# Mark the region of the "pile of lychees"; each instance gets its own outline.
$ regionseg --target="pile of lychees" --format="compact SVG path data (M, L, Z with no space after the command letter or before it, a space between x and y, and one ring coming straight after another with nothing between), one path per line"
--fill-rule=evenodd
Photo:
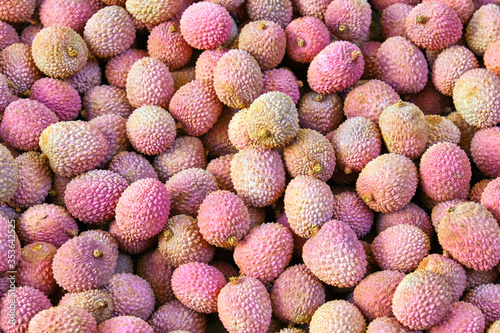
M500 0L0 0L0 333L10 333L500 333Z

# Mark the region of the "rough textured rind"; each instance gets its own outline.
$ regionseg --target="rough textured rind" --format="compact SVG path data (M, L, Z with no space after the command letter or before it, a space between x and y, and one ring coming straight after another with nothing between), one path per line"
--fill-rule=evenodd
M271 321L272 311L271 300L264 284L255 278L243 276L235 278L225 286L221 290L218 297L218 309L219 317L223 324L229 333L257 333L264 332L269 326Z
M485 326L485 322L484 317L479 308L472 304L464 302L454 302L451 307L447 315L436 325L429 330L429 333L444 333L448 332L467 333L480 333L484 332Z
M232 23L230 14L225 8L218 4L206 1L193 4L184 11L180 20L180 27L182 35L187 43L193 47L199 49L212 49L223 44L227 40L231 33L231 29Z
M114 156L109 165L109 170L119 174L126 179L129 185L133 183L138 180L149 178L158 179L158 176L155 171L153 167L147 159L141 155L134 152L124 151Z
M384 270L369 275L365 278L355 287L353 297L354 303L361 311L368 320L371 321L379 317L392 316L392 299L397 286L405 276L405 274L400 272L388 270Z
M222 111L222 104L219 100L211 82L207 80L194 80L181 87L173 96L170 104L169 109L173 117L178 121L179 125L188 135L197 136L207 133L214 125Z
M383 154L368 163L360 174L356 183L356 189L358 194L369 207L377 212L388 213L396 211L402 208L409 203L416 191L418 180L417 168L409 158L396 154Z
M84 94L92 88L101 84L102 71L99 64L96 60L89 59L83 68L78 72L74 75L62 80L68 83L72 86L77 90L79 94Z
M414 6L418 4L420 2L417 0L372 0L371 2L374 9L378 11L382 11L386 9L388 7L394 4L399 3L408 4L406 5Z
M116 220L113 220L109 225L109 231L116 239L119 245L119 249L124 252L128 254L139 254L143 253L157 243L159 237L153 236L155 237L148 238L141 240L137 239L134 234L127 233L120 229L117 225Z
M389 270L397 270L406 273L410 272L417 268L420 261L429 254L430 248L430 241L428 236L419 228L415 226L406 224L398 224L387 229L378 234L371 244L371 248L378 264L382 269Z
M98 325L102 322L111 318L113 313L114 304L110 294L104 290L96 289L75 293L68 293L63 296L57 305L62 306L77 307L85 310L93 316Z
M479 130L473 136L470 147L471 154L474 162L481 172L491 178L500 177L500 127L492 127Z
M437 1L429 2L424 2L414 7L407 17L405 25L408 38L419 47L430 50L440 50L455 44L462 35L462 23L456 12L445 4Z
M311 62L307 72L307 80L312 90L318 93L327 94L341 91L349 87L362 77L364 66L364 60L360 49L356 45L346 41L337 41L332 43L319 52Z
M38 313L52 307L50 301L44 293L32 287L26 286L14 288L12 293L7 293L0 299L0 327L4 332L13 333L22 333L27 331L30 320Z
M490 127L500 122L500 78L486 69L479 68L473 69L463 74L456 82L453 91L453 100L456 109L466 122L473 126L480 128Z
M0 74L0 112L4 112L5 108L12 102L16 100L17 100L17 96L14 95L10 85L9 82L10 81L5 74L1 73ZM0 52L0 56L1 58L1 54Z
M249 230L251 221L249 213L243 201L236 195L228 191L214 191L207 195L200 206L198 212L198 225L205 240L211 244L219 247L228 248L235 245Z
M214 68L213 75L213 82L216 93L221 102L230 107L238 109L249 107L256 98L261 94L263 85L262 80L262 73L258 62L248 52L241 50L230 50L221 57Z
M381 32L384 39L397 36L406 37L406 29L405 24L406 18L413 8L413 6L408 4L402 3L394 3L383 10L380 18Z
M447 313L450 308L453 301L451 290L445 278L434 272L423 270L418 270L407 275L400 283L396 289L393 299L392 306L395 317L404 325L412 329L419 329L421 330L430 328L441 321Z
M117 256L109 245L95 239L88 237L77 237L69 240L60 247L54 257L52 266L54 278L59 286L70 292L77 292L99 288L105 285L113 275L116 264Z
M33 14L36 6L37 2L36 0L20 0L22 1L8 2L2 3L2 6L0 10L0 19L3 21L18 23L28 21Z
M155 105L167 109L174 92L172 75L171 77L168 67L160 60L149 57L145 57L136 61L129 69L126 81L126 85L127 97L131 105L137 108L148 105Z
M378 50L382 43L374 41L369 41L371 42L362 43L360 47L365 63L364 70L362 77L362 79L375 79L380 76L380 69L378 65L376 57L377 57Z
M489 183L485 188L481 197L480 203L488 209L499 222L500 220L500 177L499 177Z
M57 115L59 119L64 121L73 120L77 118L82 106L82 102L77 90L68 83L56 79L48 78L43 78L36 81L32 86L30 92L30 99L35 100L43 104L50 109Z
M46 242L58 247L65 243L70 239L78 234L78 227L76 222L66 209L57 205L43 203L45 204L35 205L29 208L21 215L17 224L17 231L21 240L27 244L35 242Z
M58 306L39 312L30 322L28 328L29 333L33 332L45 333L56 332L79 333L97 333L96 323L91 314L81 308L62 306Z
M134 272L134 263L133 263L131 255L125 253L119 252L118 258L117 260L117 264L115 268L114 274L125 273L129 273L133 274ZM149 281L147 282L151 285Z
M145 321L137 317L133 316L119 316L107 320L99 325L97 328L97 333L154 333L152 327Z
M246 123L246 115L248 111L248 108L237 111L233 116L230 121L228 125L228 137L229 141L233 144L236 149L241 150L248 147L252 143L248 133Z
M478 56L483 56L489 46L500 38L500 29L498 24L494 24L500 19L500 6L497 4L490 3L483 6L475 11L465 30L464 36L468 47L472 52Z
M496 321L492 324L487 332L488 333L496 333L500 332L500 320L498 320Z
M321 227L325 223L332 219L333 211L333 196L329 186L320 180L311 176L301 175L290 181L286 189L284 198L285 212L287 216L290 227L296 234L302 237L309 238L313 236Z
M169 194L166 188L160 181L150 178L145 178L137 181L131 184L121 195L116 206L116 224L118 228L122 230L124 234L138 240L145 240L154 236L160 232L164 227L170 212L171 202Z
M247 24L242 28L238 37L238 48L247 52L255 58L263 71L275 68L283 59L286 49L286 36L284 31L278 24L271 21L254 21Z
M322 305L313 315L309 328L309 333L335 332L339 331L347 333L363 333L366 329L366 322L360 310L352 304L344 300L333 300L335 301L330 301Z
M445 117L440 116L436 115L426 115L425 118L427 125L428 133L428 137L427 148L428 148L437 143L446 142L458 145L460 141L461 137L461 133L459 128L450 120Z
M74 75L80 71L86 64L89 52L86 44L82 37L69 27L61 26L53 26L42 29L35 37L32 44L32 56L37 67L45 74L54 78L66 78Z
M367 0L333 0L328 6L325 13L325 23L331 33L337 38L353 42L367 39L372 18L372 12L371 7Z
M166 0L157 1L149 0L126 0L125 5L127 10L134 18L147 25L155 26L172 18L182 9L182 1Z
M80 121L62 121L49 126L42 132L39 142L42 152L48 157L51 168L56 174L66 177L71 177L90 170L101 164L103 162L109 147L105 137L100 131L86 122Z
M167 302L175 299L171 286L171 279L173 270L167 263L158 249L154 251L151 251L141 256L137 266L137 275L146 280L152 288L156 301L156 305L159 306Z
M239 150L229 141L228 131L229 123L233 117L238 111L234 109L225 107L217 120L217 121L210 129L202 138L203 142L205 148L212 157L217 157L222 156L228 154L234 154Z
M299 127L299 123L297 110L293 101L289 96L282 92L272 91L264 94L255 99L248 109L245 115L246 120L245 122L248 134L253 143L257 144L270 149L284 146L292 140L297 134Z
M119 88L126 88L126 82L128 73L130 69L135 62L140 59L148 56L147 51L131 48L121 54L110 59L107 63L105 69L105 76L109 83L109 84Z
M445 251L451 254L455 259L468 268L482 271L491 269L497 265L500 259L500 228L496 220L490 212L483 206L479 204L471 202L466 202L447 210L443 218L439 223L437 231L439 242Z
M250 230L248 234L236 245L234 252L234 260L243 275L250 276L258 279L265 283L271 282L278 277L288 264L291 259L294 245L291 231L287 228L277 223L265 223Z
M42 104L36 101L32 101L28 99L20 99L9 104L2 116L2 120L0 124L0 134L5 141L15 148L26 151L35 150L40 150L39 138L44 129L50 125L59 121L58 117L48 108Z
M149 324L153 329L155 333L170 332L173 330L186 330L192 333L206 333L206 321L205 314L199 313L187 308L178 301L174 300L166 303L157 309L152 315L148 321Z
M104 289L109 293L113 300L114 305L113 312L114 317L128 315L138 317L146 321L154 311L155 300L153 292L147 281L133 274L124 273L122 274L115 274L106 285Z
M405 206L401 209L392 213L388 213L386 214L382 213L377 216L377 223L376 227L377 233L381 232L392 226L400 224L406 224L413 225L421 229L430 237L432 237L434 230L430 220L429 216L424 209L419 206L415 204L410 202Z
M264 94L271 91L278 91L287 94L292 100L296 105L300 97L300 91L299 87L303 87L303 82L298 80L292 71L286 68L277 68L264 72L263 79L263 89L262 93Z
M176 215L169 219L165 228L159 237L159 244L158 248L169 266L176 267L189 262L200 262L207 263L211 261L214 255L215 247L209 244L202 236L200 232L195 218L185 215Z
M347 288L355 286L363 277L366 271L367 264L366 257L362 244L358 241L356 235L348 225L340 221L333 220L328 222L311 238L305 243L302 254L304 262L314 275L327 284L340 288Z
M313 314L325 301L325 288L319 279L313 275L311 271L303 264L299 264L288 268L276 279L271 290L270 294L273 310L273 314L282 321L294 324L302 324L309 323Z
M164 62L168 67L170 71L176 70L185 66L189 61L193 52L192 48L184 39L180 32L180 27L178 22L174 21L166 22L160 24L153 29L150 34L147 41L147 48L151 57L156 58Z
M129 184L123 177L118 174L108 170L93 170L76 177L70 181L66 188L64 196L65 204L71 215L83 223L94 224L99 224L109 221L114 218L116 206L120 197Z
M126 91L123 89L107 85L101 85L93 87L87 91L83 97L82 102L84 110L83 115L86 119L91 120L100 116L110 114L115 114L127 119L134 110L128 101Z
M130 147L130 144L127 138L126 129L126 119L116 114L104 114L89 121L90 124L101 131L105 137L108 143L108 151L103 162L101 163L100 167L106 167L112 158L119 153L123 151L127 151Z
M350 226L351 229L355 232L358 239L363 237L370 231L374 221L374 213L362 200L357 194L354 189L350 189L340 192L335 192L333 195L333 214L332 218L343 222Z
M469 194L469 201L474 201L472 202L480 203L481 201L482 194L487 185L493 180L491 179L483 179L475 184L471 189L471 190Z
M494 322L500 319L500 284L485 284L474 289L468 292L464 299L464 301L472 304L479 308L484 316L485 321L487 326Z
M52 270L52 260L57 251L56 247L48 243L40 242L35 242L25 246L21 252L21 258L17 270L16 281L19 286L29 286L37 289L48 295L52 294L56 288L56 284Z
M303 63L310 63L317 54L329 44L329 33L327 28L321 20L315 17L309 16L305 16L303 17L299 17L288 24L285 29L287 43L286 46L286 54L295 61Z
M1 51L5 48L15 43L19 43L19 36L16 31L14 27L7 23L2 21L1 23L0 21L0 36L2 37L0 43L0 51Z
M416 333L422 331L417 331L411 330L399 323L397 319L393 317L379 317L374 320L368 325L366 333Z
M10 90L13 95L21 96L25 96L26 92L30 89L34 82L42 76L42 74L35 64L30 46L20 43L14 43L0 52L0 72L4 74L8 80L7 83ZM8 84L10 80L12 84Z
M264 207L269 205L276 201L282 194L285 188L285 171L279 152L257 146L243 149L235 155L231 163L231 178L238 195L242 198L246 205L253 207Z
M439 203L435 206L433 207L431 216L432 224L435 230L437 231L437 230L439 223L442 219L446 213L447 209L450 207L454 207L459 204L465 202L466 202L466 200L460 199L456 199L454 200L446 201Z
M343 120L344 115L342 101L337 94L324 95L313 92L306 92L300 99L297 105L297 109L299 118L299 124L301 128L307 128L315 130L324 135L332 131L338 127Z
M419 167L420 183L424 192L432 199L438 201L445 201L455 199L466 199L468 196L472 174L470 163L466 153L456 145L451 143L446 142L444 143L438 143L429 148L422 156Z
M485 67L492 72L498 75L500 75L500 40L491 44L486 51L484 55L484 59Z
M466 122L458 112L455 111L446 116L450 120L459 128L461 132L461 136L459 146L468 154L469 158L471 154L470 151L470 147L472 139L477 129Z
M290 0L279 0L275 1L269 0L247 0L246 3L246 8L248 15L252 21L266 20L275 22L284 28L289 24L292 18L292 5Z
M216 65L218 61L224 54L228 52L227 48L222 47L218 47L212 50L206 50L201 53L198 57L196 61L195 70L195 78L198 80L208 80L213 82L213 72Z
M381 71L380 79L391 85L399 94L412 94L417 93L425 87L428 77L428 67L426 59L421 50L417 48L414 44L404 37L398 36L391 37L384 41L380 47L377 56L377 61L380 67L385 69Z
M423 112L413 103L399 101L388 107L380 114L379 121L379 125L382 136L389 152L403 155L411 159L417 158L425 151L428 140L427 124Z
M65 26L69 27L79 34L83 32L86 23L94 13L94 11L90 2L79 0L44 0L43 2L39 1L41 4L39 8L39 12L40 20L44 27L53 26ZM64 10L60 9L64 8Z

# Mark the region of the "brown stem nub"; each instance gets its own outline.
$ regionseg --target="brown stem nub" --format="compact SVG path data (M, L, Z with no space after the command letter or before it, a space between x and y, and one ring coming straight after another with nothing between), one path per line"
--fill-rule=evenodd
M304 39L300 38L297 38L297 45L300 47L304 47L306 43Z
M325 95L323 94L316 94L315 96L315 100L319 102L323 101L325 97Z
M102 300L101 300L96 303L96 307L102 309L107 307L107 302L106 302Z
M93 255L95 258L99 258L103 256L104 256L104 252L98 249L97 249L93 251Z
M343 32L347 30L347 26L342 24L342 25L339 26L338 30L339 32Z
M176 28L175 24L171 24L169 27L169 31L170 33L174 33L177 32L177 26Z
M267 138L271 137L272 133L267 129L261 129L258 134L259 137L262 138Z
M173 236L173 232L169 229L168 229L166 230L165 231L163 236L165 240L166 241L167 241Z
M227 242L232 246L236 246L238 242L237 238L234 236L230 236L229 238L228 236Z
M257 28L261 30L265 30L267 27L266 23L264 22L260 22L262 23L258 24Z
M314 175L322 172L323 170L322 164L318 161L314 161L311 166L309 174L312 175Z
M398 102L396 102L396 104L399 108L400 107L404 106L404 102L402 100L398 100Z
M356 50L357 51L353 51L351 54L351 56L352 60L356 60L357 58L361 56L361 52Z
M34 246L33 246L32 250L34 251L38 251L42 249L43 247L43 245L42 244L38 244Z
M363 195L362 200L367 203L368 203L372 201L373 199L371 194L368 194L364 196Z
M239 282L240 277L238 276L234 277L230 277L229 280L231 283L236 284Z
M49 192L49 195L52 196L52 197L57 195L58 194L57 190L53 189L52 188Z
M74 48L70 46L67 47L68 54L69 56L74 58L75 57L77 56L77 50Z
M446 208L446 213L450 213L454 211L456 207L454 206Z
M75 230L67 229L66 232L69 236L76 237L78 236L78 230Z
M421 15L420 15L416 17L416 22L419 23L424 24L428 21L428 17Z
M350 174L352 173L352 169L349 167L345 167L344 172L346 175Z

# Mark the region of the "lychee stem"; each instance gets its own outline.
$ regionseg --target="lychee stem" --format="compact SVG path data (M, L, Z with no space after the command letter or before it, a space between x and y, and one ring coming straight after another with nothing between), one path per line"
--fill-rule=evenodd
M257 28L261 30L265 30L267 27L267 26L265 22L261 22L263 23L258 24Z
M419 23L424 24L428 21L428 17L421 15L420 15L416 17L416 22Z
M34 246L33 246L32 250L34 251L38 251L42 249L43 247L43 245L42 244L38 244Z
M95 258L99 258L103 256L104 256L104 252L98 249L97 249L93 251L93 255Z
M352 169L349 167L345 167L344 172L346 175L350 174L352 173Z
M164 236L165 241L167 241L173 236L173 232L170 229L166 229L168 230L165 230L164 234L163 238Z
M97 308L102 308L100 309L107 307L107 303L106 302L101 300L102 301L97 302L96 305Z
M173 24L169 26L169 31L170 33L174 33L177 32L177 29L175 25Z
M372 201L373 199L372 195L370 194L363 196L362 199L364 202L368 203Z
M267 138L271 137L272 134L271 133L268 129L261 129L258 134L259 137L262 138Z
M237 238L234 236L230 236L229 238L228 236L227 242L232 246L236 246L238 242Z
M352 60L356 60L360 55L361 57L361 52L356 50L352 52L351 55Z
M404 106L404 102L402 100L398 100L398 102L396 102L396 104L399 108L400 107Z
M69 56L74 58L75 57L77 56L77 50L74 48L70 46L67 47L68 54Z
M305 45L305 40L301 38L297 38L297 45L300 47L304 47Z
M319 102L323 101L325 97L325 95L323 94L316 94L315 96L315 100Z
M239 282L240 277L236 276L237 277L230 277L229 280L231 283L236 284Z
M339 32L343 32L346 31L347 27L347 26L342 24L342 25L339 26L338 30Z
M53 189L51 189L48 194L51 196L56 196L58 194L57 190Z

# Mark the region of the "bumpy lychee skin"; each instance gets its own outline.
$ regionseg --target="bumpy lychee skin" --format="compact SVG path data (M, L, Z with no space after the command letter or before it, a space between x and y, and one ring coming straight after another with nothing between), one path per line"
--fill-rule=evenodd
M126 81L127 98L132 105L137 108L148 105L155 105L167 109L174 92L173 85L173 80L168 68L164 63L157 59L149 57L145 57L136 61L129 69Z
M151 57L156 58L164 62L168 67L170 71L172 71L184 67L189 61L193 52L192 47L186 42L181 34L179 23L175 21L161 23L155 27L151 32L148 38L147 45L148 51Z
M27 45L20 43L14 43L3 50L0 54L0 71L6 76L9 89L13 95L24 96L29 90L35 81L40 78L42 74L35 64L32 54L32 49Z
M189 168L200 168L204 169L207 165L206 155L202 141L199 138L190 136L181 136L176 138L172 145L164 152L155 157L153 165L161 181L166 182L170 177L179 172Z
M464 301L472 304L479 308L483 314L487 326L494 322L500 319L500 284L485 284L474 289L468 292L464 300Z
M97 229L93 230L88 230L83 232L78 236L81 238L90 238L98 241L106 245L111 248L112 251L114 256L118 257L119 253L119 245L117 241L110 232L101 230L100 229Z
M263 76L263 94L273 91L278 91L287 94L292 100L296 105L300 97L300 93L299 86L302 86L302 82L297 80L296 76L294 75L292 71L286 68L279 68L266 71Z
M357 236L359 238L363 237L370 231L374 221L374 212L370 209L368 207L357 194L353 189L340 192L333 193L333 214L332 218L343 222L350 226Z
M46 156L38 152L30 151L20 155L14 160L17 162L19 170L19 178L17 190L12 198L9 202L9 205L16 208L26 208L44 202L50 190L52 183L52 173Z
M78 0L45 0L40 4L39 12L40 20L44 27L57 25L62 26L68 26L76 32L80 34L82 33L86 23L94 13L92 6L90 2ZM59 10L63 8L66 10Z
M111 318L113 313L113 307L114 307L112 299L109 293L100 289L94 289L77 293L68 293L63 296L59 302L58 306L66 306L82 308L91 314L94 318L97 324L98 324Z
M439 203L435 206L433 207L431 216L432 224L435 230L437 231L437 230L439 223L442 219L446 213L448 208L450 207L454 207L461 203L466 202L466 200L460 199L453 199L455 200L446 201Z
M329 33L327 28L321 20L315 17L309 16L306 16L295 19L286 26L285 30L287 42L286 47L286 52L289 57L297 62L306 63L310 63L317 54L329 44Z
M195 67L193 66L186 66L182 68L171 72L172 77L174 82L174 91L175 91L179 90L182 86L190 82L195 80Z
M100 131L86 122L80 121L63 121L48 126L42 133L40 137L39 142L42 152L48 157L51 168L56 174L66 177L71 177L90 170L101 164L104 160L109 148L106 138Z
M228 154L234 154L239 150L229 141L228 131L229 123L234 115L239 111L229 108L223 108L223 110L217 121L202 139L204 144L205 148L212 157L217 157L222 156Z
M445 142L436 144L429 148L421 157L419 172L422 189L431 199L438 201L445 201L455 199L466 199L468 196L472 174L470 163L466 153L454 144Z
M0 43L0 51L9 46L15 43L19 43L19 36L16 31L14 27L7 23L2 21L0 24L0 36L2 36L2 40Z
M257 98L250 106L245 116L246 120L246 125L249 136L252 141L257 144L267 148L275 148L282 147L291 141L296 135L299 128L299 123L297 110L293 101L289 96L281 92L273 91L264 94Z
M258 61L247 52L242 50L230 50L221 57L214 69L213 74L213 82L216 93L221 102L230 107L238 109L249 107L256 98L261 94L263 85L262 80L262 74Z
M296 234L302 237L310 238L318 231L321 226L332 218L333 212L332 208L333 202L333 196L329 186L320 180L312 176L300 175L293 179L286 188L284 201L286 214L291 228Z
M471 147L471 154L474 162L481 172L485 174L486 176L494 178L500 176L500 145L499 147L500 139L500 127L492 127L479 130L472 138Z
M154 333L152 327L145 321L137 317L133 316L119 316L107 320L101 323L97 328L97 333Z
M128 102L126 91L117 87L105 85L100 85L92 88L87 91L82 99L84 111L83 114L86 119L91 120L102 115L111 114L115 114L128 119L134 108Z
M333 0L329 5L325 13L325 23L331 33L337 38L353 42L354 41L364 40L368 37L372 13L370 4L365 0L348 1L344 0Z
M31 88L30 98L43 104L53 111L58 116L60 120L66 121L75 119L78 115L81 109L82 104L81 99L76 89L71 86L70 84L56 79L48 78L43 78L36 81Z
M117 227L127 235L138 240L144 240L152 237L159 233L163 228L167 220L170 210L170 197L168 192L164 185L158 180L150 178L146 178L137 181L131 184L121 195L116 206L116 219Z
M27 209L20 217L17 226L17 231L21 240L26 244L37 242L47 242L58 248L67 241L78 234L78 227L76 222L66 209L57 205L45 204L35 205Z
M248 112L248 108L237 111L231 119L228 124L228 139L233 145L236 149L241 150L250 146L251 142L251 138L250 138L247 130L246 121L246 115Z
M121 195L129 185L125 179L118 174L108 170L93 170L76 177L67 185L65 192L65 203L68 210L72 216L85 223L92 224L98 224L109 221L115 216L115 209Z
M500 78L489 70L477 68L479 69L473 69L463 74L456 82L453 91L453 99L455 107L458 112L464 119L468 123L473 126L480 128L490 127L496 124L500 121Z
M483 194L484 190L487 186L492 180L493 179L483 179L475 184L471 189L471 190L469 194L469 201L472 201L480 204L482 195Z
M155 171L153 167L148 160L141 155L134 152L130 152L124 151L114 156L109 166L109 170L119 174L126 179L129 185L140 179L149 178L158 179L158 176Z
M19 42L29 45L31 48L33 40L37 33L42 30L44 26L41 24L31 24L29 25L23 29L19 36Z
M454 45L442 51L437 57L432 67L432 81L438 91L439 90L443 95L452 96L454 87L457 80L466 72L479 67L477 60L472 52L464 46Z
M239 197L248 205L252 207L264 207L269 205L276 201L281 195L285 188L285 171L281 157L277 151L272 150L257 146L243 149L235 155L231 163L231 179Z
M220 291L226 283L226 281L222 273L216 268L204 263L194 262L182 265L175 270L172 276L172 289L177 299L187 307L199 312L206 313L217 312L217 298Z
M487 208L477 203L470 202L466 202L449 209L443 218L439 223L437 231L439 241L444 250L450 253L455 259L468 268L482 271L492 269L500 261L500 228L496 220ZM471 247L469 244L475 244Z
M385 69L381 73L380 79L389 84L400 94L412 94L421 91L426 85L428 77L428 66L424 55L420 49L404 37L398 36L391 37L384 41L379 49L377 56L377 61L380 67Z
M413 8L413 6L405 3L394 3L382 11L380 19L380 23L382 31L383 38L387 39L391 37L399 36L406 37L406 29L405 24L406 18Z
M269 70L275 68L283 59L286 49L286 36L284 30L276 23L269 21L254 21L247 24L242 28L238 38L238 48L251 54L258 62L262 70Z
M413 333L418 331L411 330L404 326L400 323L398 321L395 317L379 317L374 320L368 325L366 333L384 333L388 332L393 333Z
M37 289L48 295L52 294L56 288L56 282L53 276L52 267L53 258L57 251L56 247L48 243L40 242L36 242L26 245L21 252L21 257L17 271L16 279L18 286L29 286Z
M79 94L84 94L92 88L101 84L102 71L97 60L93 60L89 59L83 68L79 72L74 75L62 80L68 83L72 86L77 90Z
M376 229L378 233L383 231L392 226L400 224L408 224L413 225L421 229L431 238L434 230L429 217L425 210L415 204L410 202L405 206L401 209L392 213L388 213L386 214L382 213L377 216L377 224Z
M139 317L144 320L148 319L154 310L155 301L153 292L147 281L133 274L123 273L123 274L114 274L104 288L112 297L114 306L113 315L114 317L127 315Z
M485 320L483 314L479 308L472 304L464 302L453 302L447 315L436 325L429 330L429 333L443 333L447 332L468 333L479 333L484 332L485 326Z
M2 8L0 10L0 19L3 21L18 23L28 21L33 14L36 6L37 2L36 0L23 0L18 2L10 2L2 4Z
M161 305L168 301L175 299L171 286L171 279L173 270L167 263L158 249L154 251L151 251L141 256L137 266L137 275L146 280L152 288L156 301L157 306Z
M379 317L392 316L392 299L397 286L405 276L405 274L400 272L389 270L384 270L372 274L361 280L354 290L354 303L362 312L369 321L371 321Z
M234 278L220 290L218 298L218 309L219 317L223 324L229 333L255 333L265 331L269 326L271 321L272 311L271 300L264 284L255 278L244 276Z
M381 42L372 41L360 44L360 49L362 53L365 64L364 71L361 79L376 79L379 75L380 69L376 59L379 47L381 46Z
M199 56L196 61L195 70L195 78L198 80L208 80L213 82L213 72L216 65L218 61L224 54L228 52L227 48L221 47L211 50L206 50L202 52Z
M250 216L247 208L242 200L236 195L228 191L214 191L206 196L199 208L198 213L198 225L203 236L210 244L220 247L227 248L236 245L239 240L247 233L250 227Z
M356 189L358 194L369 207L377 212L388 213L396 211L402 208L408 203L415 194L418 180L417 168L409 158L396 154L383 154L368 163L360 174L356 184Z
M12 102L16 100L17 100L17 96L14 95L9 82L11 82L7 77L7 76L2 73L0 73L0 112L4 112L5 108Z
M145 50L141 50L130 48L121 54L110 59L107 63L105 69L105 76L109 83L114 86L120 88L126 88L126 82L128 73L130 69L135 62L140 59L148 56L148 54Z
M311 271L303 264L288 267L275 281L271 290L270 294L274 315L284 322L295 324L304 324L310 322L311 318L314 313L325 301L325 288L319 279L313 275Z
M0 301L0 328L5 332L27 332L28 326L31 319L38 313L52 307L50 301L44 293L32 287L26 286L22 286L14 289L14 292L5 294Z
M428 148L437 143L446 142L458 145L460 141L461 137L461 133L459 128L450 120L448 118L436 115L426 115L425 118L427 125L428 133L428 137L427 148Z
M117 265L116 265L114 273L116 274L121 273L133 273L134 271L134 264L130 255L123 253L120 252L117 261Z
M330 301L322 305L313 315L309 328L310 333L331 332L339 331L353 333L361 333L366 331L366 322L360 310L354 305L344 300L333 300L335 301Z
M466 269L466 278L467 276L466 285L466 291L472 290L482 285L495 283L496 280L499 274L497 269L494 268L490 270L483 271L479 271L471 269Z
M108 143L108 151L103 162L101 163L100 167L107 166L109 161L116 155L122 151L126 151L131 147L126 133L126 124L127 120L116 114L104 114L89 121L90 124L101 131L105 137Z
M266 20L274 22L280 25L284 29L290 22L292 18L292 6L291 1L287 0L269 1L271 0L251 0L246 2L246 7L248 15L252 21Z
M202 2L191 5L183 13L180 22L180 27L182 35L188 44L197 49L212 49L223 44L227 39L231 32L231 17L229 13L225 8L218 4L210 2Z
M500 75L500 41L498 41L491 44L486 51L484 55L484 59L485 67L492 72L498 75Z
M416 6L408 15L406 19L406 33L409 39L418 46L425 49L434 50L440 50L450 46L457 42L462 34L462 23L456 12L445 4L436 1L434 2L425 2Z
M61 26L51 26L43 29L37 34L33 41L32 48L32 56L37 67L45 74L53 78L67 78L79 72L86 64L89 52L86 44L82 37L69 27Z
M428 236L419 228L415 226L406 224L398 224L383 231L375 238L371 245L373 253L377 262L382 269L396 270L407 273L414 270L422 259L427 256L430 250L430 241Z
M418 4L420 2L417 0L372 0L374 1L371 1L373 8L378 11L382 11L394 4L399 3L408 4L406 5L414 6Z
M392 303L392 308L395 316L399 322L412 329L428 329L441 321L449 310L453 301L451 289L445 278L434 272L423 270L418 270L407 275L400 283L395 291Z
M116 220L113 220L109 225L109 231L112 235L117 241L119 245L119 249L123 252L130 254L139 254L143 253L149 249L156 244L158 239L156 236L148 238L141 240L136 238L135 235L126 232L121 229L117 226Z
M500 30L497 24L493 24L500 19L500 6L497 4L490 3L483 6L475 11L465 30L464 36L468 47L472 52L478 56L483 56L485 52L491 44L497 41L500 37Z
M2 116L2 121L0 124L0 133L3 140L13 147L25 151L36 150L40 150L39 142L39 138L44 129L50 125L60 121L55 113L41 103L27 99L20 99L9 104Z
M499 177L489 183L484 190L483 194L482 194L480 203L488 209L499 222L500 220L500 177Z
M134 18L147 25L155 26L170 19L176 15L182 6L182 1L174 1L170 0L154 1L126 0L124 2L127 10Z
M222 104L219 100L211 82L207 80L194 80L181 87L173 96L170 104L169 109L173 116L188 135L198 136L207 133L210 128L215 124L222 111Z
M356 81L360 79L364 68L364 61L360 49L356 45L346 41L338 41L332 43L326 47L312 60L307 73L307 80L312 90L318 93L327 94L341 91L353 85Z
M366 257L362 244L358 241L356 235L348 225L342 222L335 220L328 222L311 238L304 244L302 256L305 264L320 280L330 285L341 288L347 288L355 286L363 277L366 271L367 264Z
M92 315L83 309L75 307L61 306L56 306L40 312L29 322L28 332L38 332L42 333L57 332L62 332L75 333L79 332L86 333L97 333L97 328L96 323Z
M342 101L338 95L334 94L325 95L312 92L306 92L300 99L297 105L297 109L299 117L299 124L301 128L307 128L312 129L324 135L332 131L338 127L343 120L344 115L343 110Z
M206 320L204 314L196 312L193 310L189 309L176 300L165 303L155 311L148 321L149 325L153 328L155 333L165 331L170 332L173 330L187 330L193 333L201 333L206 332Z

